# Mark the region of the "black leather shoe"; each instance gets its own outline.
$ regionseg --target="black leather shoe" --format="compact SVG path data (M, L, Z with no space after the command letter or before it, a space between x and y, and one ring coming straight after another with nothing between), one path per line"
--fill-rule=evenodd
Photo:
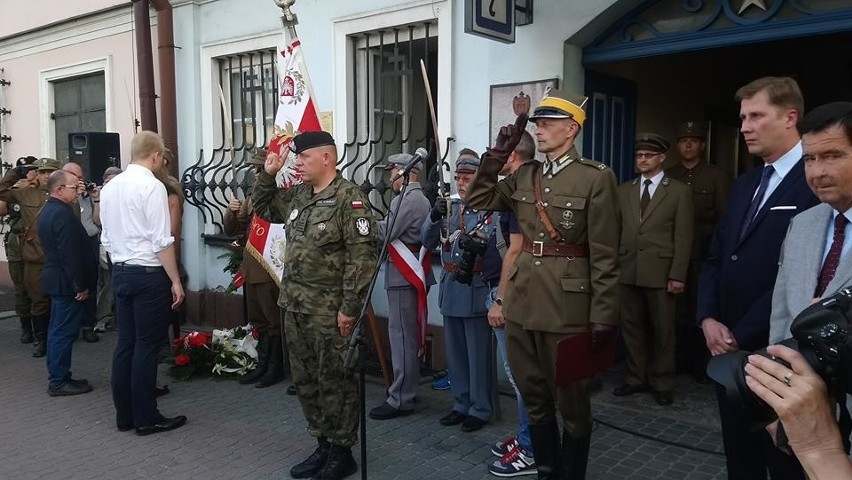
M170 393L170 391L168 387L168 385L164 385L160 386L159 385L155 386L155 397L160 397Z
M319 445L312 454L304 460L291 468L290 472L291 478L309 478L313 476L323 469L327 461L331 445L326 438L321 437L317 439Z
M467 418L467 416L456 411L451 411L451 413L443 417L439 420L440 424L444 426L452 426L460 424L464 422Z
M92 386L87 383L83 384L68 381L58 387L48 386L48 394L51 396L70 396L82 394L92 391Z
M293 396L297 395L297 391L295 385L291 384L291 385L287 387L286 392L287 395Z
M463 421L461 429L462 431L468 433L473 432L479 430L484 426L486 422L478 418L473 416L469 416Z
M187 420L186 416L181 415L171 418L169 418L159 415L159 417L154 425L145 426L136 428L136 435L143 436L168 431L176 429L184 425Z
M654 398L657 404L661 406L670 406L673 402L673 397L671 393L666 391L655 391L654 394Z
M128 424L117 423L117 430L120 432L125 432L130 430L134 428L132 423Z
M331 451L328 461L324 466L313 478L315 480L340 480L350 475L354 474L357 470L357 464L352 455L350 447L345 447L337 445L331 445Z
M372 409L369 413L369 418L377 420L385 420L410 415L414 410L403 410L392 407L386 402L381 405Z
M637 393L644 392L648 391L648 387L644 384L634 385L624 384L620 386L615 388L612 393L615 396L620 397L629 396Z
M28 344L33 343L34 339L34 337L31 331L27 330L22 330L20 338L20 343L24 344Z
M89 385L89 383L87 379L75 379L71 378L66 382L78 385Z
M81 332L82 339L87 343L95 343L99 341L99 336L91 329L83 329Z
M46 343L45 339L40 341L36 341L34 344L32 356L35 358L40 358L46 356Z

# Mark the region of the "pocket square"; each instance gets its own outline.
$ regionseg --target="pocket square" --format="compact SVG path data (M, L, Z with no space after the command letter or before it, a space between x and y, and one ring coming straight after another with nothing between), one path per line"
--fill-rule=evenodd
M770 208L770 211L779 210L796 210L798 206L792 205L789 205L785 206L775 206Z

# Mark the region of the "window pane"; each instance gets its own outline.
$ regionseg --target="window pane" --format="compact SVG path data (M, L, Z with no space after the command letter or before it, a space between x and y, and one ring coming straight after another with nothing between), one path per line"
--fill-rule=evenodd
M102 111L88 112L81 114L81 125L82 131L86 131L101 132L106 131L105 118L105 111L101 110Z
M80 117L76 115L71 116L57 117L55 121L55 132L56 154L56 158L63 161L66 159L68 152L68 134L81 131L80 128Z
M59 115L69 113L75 113L79 111L80 105L80 100L79 83L73 79L69 81L54 82L54 105L55 113Z
M104 75L100 74L87 77L80 78L79 81L81 85L82 99L82 107L84 111L98 110L105 108L105 96Z

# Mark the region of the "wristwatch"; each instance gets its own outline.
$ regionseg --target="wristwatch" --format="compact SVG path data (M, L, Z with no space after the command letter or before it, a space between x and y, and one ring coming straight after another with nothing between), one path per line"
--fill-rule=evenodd
M503 299L499 297L494 300L494 303L502 307L503 305Z

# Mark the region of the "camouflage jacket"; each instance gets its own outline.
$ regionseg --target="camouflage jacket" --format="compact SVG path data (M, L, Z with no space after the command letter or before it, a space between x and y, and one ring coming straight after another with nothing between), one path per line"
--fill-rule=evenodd
M312 185L303 184L284 190L277 188L274 178L263 172L254 187L252 196L256 215L274 223L285 223L286 245L284 257L284 273L280 287L279 305L287 311L319 315L334 315L338 311L348 316L357 316L368 289L377 259L377 227L366 196L357 186L343 178L339 173L329 186L314 195Z

